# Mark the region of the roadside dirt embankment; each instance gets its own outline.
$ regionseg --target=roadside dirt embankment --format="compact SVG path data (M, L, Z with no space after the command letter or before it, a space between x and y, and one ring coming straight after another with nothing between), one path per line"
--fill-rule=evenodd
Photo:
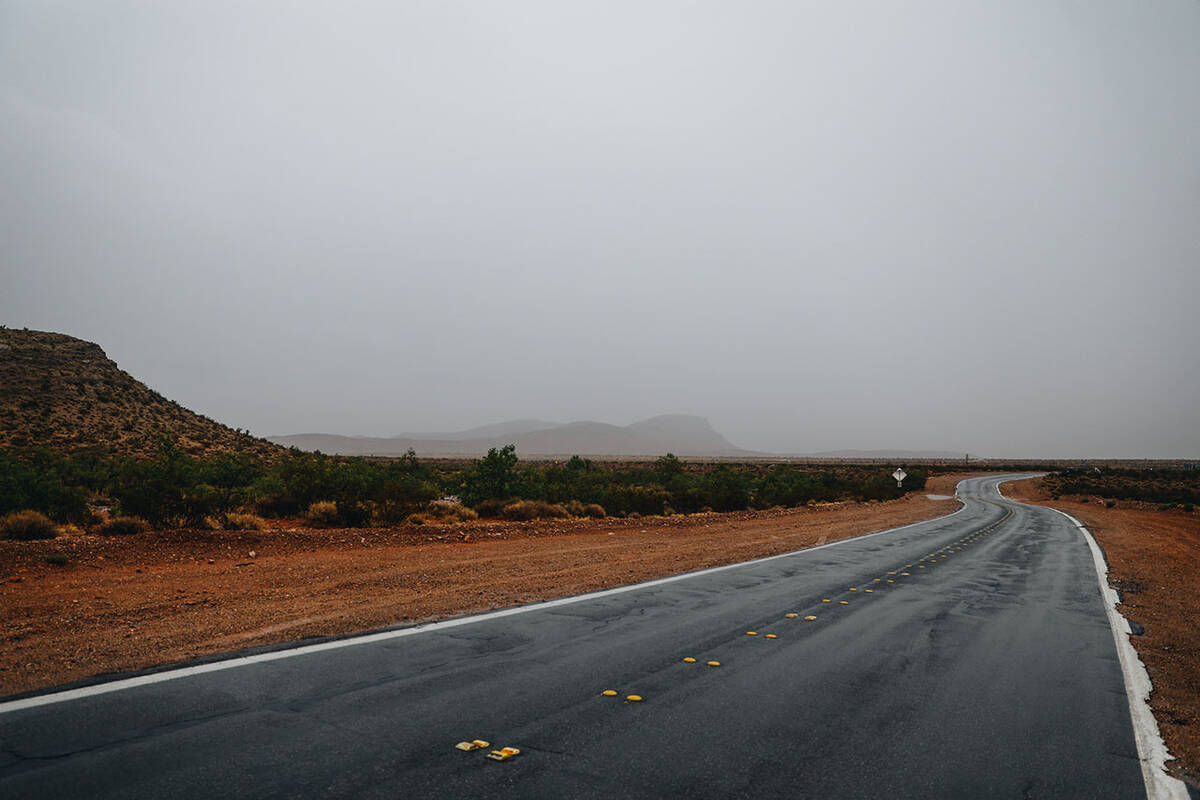
M1200 514L1180 511L1158 511L1152 504L1120 501L1109 509L1093 497L1064 496L1052 500L1039 478L1003 484L1002 491L1012 499L1049 506L1070 513L1089 527L1103 551L1109 564L1109 584L1121 594L1120 614L1144 627L1144 634L1130 637L1154 684L1150 702L1164 740L1177 760L1169 765L1172 773L1200 789L1200 582Z
M120 538L85 535L42 542L0 542L0 612L4 621L4 647L0 649L0 697L107 673L129 671L209 654L315 636L336 635L493 609L531 601L588 592L687 571L786 552L943 515L959 507L951 495L960 476L933 477L923 492L883 503L835 504L795 509L648 518L464 524L363 530L274 530L259 532L170 531ZM53 552L67 555L67 565L54 566L44 559Z

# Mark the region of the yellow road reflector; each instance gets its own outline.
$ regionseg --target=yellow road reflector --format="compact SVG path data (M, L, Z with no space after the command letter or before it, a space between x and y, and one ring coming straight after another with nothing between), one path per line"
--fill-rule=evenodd
M695 663L696 659L693 657L686 657L682 659L686 663Z
M604 696L617 696L618 691L609 689L611 690L604 690L601 694Z
M904 572L900 574L904 576L909 576L912 574L908 572Z
M498 750L494 750L487 754L487 758L499 761L504 761L522 752L518 748L512 747L505 747Z
M857 591L857 589L856 587L852 587L848 590L851 591Z
M925 565L918 565L918 568L925 568Z
M643 700L642 696L634 694L626 695L626 701L631 702L639 702Z
M874 590L872 589L866 589L865 592L868 593L873 593Z
M896 573L895 571L890 571L886 574L893 575L897 574Z
M778 638L776 634L766 634L765 638L772 639Z
M889 579L888 578L887 583L894 583L894 581L893 579Z
M845 600L841 601L840 600L840 604L846 605L847 603L848 605L848 601L843 601Z
M809 615L805 617L805 620L810 621L814 621L818 618L814 615Z
M875 578L877 579L873 579L873 582L881 582L881 579L879 578Z
M826 598L822 600L822 602L827 603L833 602L830 599Z
M483 748L490 746L490 742L478 739L471 741L464 741L460 742L455 745L456 749L467 751Z
M721 666L721 662L717 661L710 661L706 662L706 664L711 667L717 667Z
M799 616L797 613L789 613L785 614L785 618L791 619L795 618Z
M745 635L754 636L759 634L755 631L747 631Z

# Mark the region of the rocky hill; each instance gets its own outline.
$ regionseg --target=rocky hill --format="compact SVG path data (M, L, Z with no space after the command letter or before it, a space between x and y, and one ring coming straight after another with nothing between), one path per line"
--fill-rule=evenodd
M0 328L0 447L41 446L64 450L100 446L124 455L152 455L166 436L184 451L195 455L219 452L250 452L264 455L280 451L277 445L235 430L189 410L169 400L118 368L98 345L58 333Z
M282 445L342 455L398 455L411 448L421 455L432 456L480 455L490 448L514 443L519 455L566 456L576 454L588 456L653 456L671 452L681 456L704 457L734 457L756 455L734 445L713 429L707 420L701 417L677 414L660 416L626 426L587 421L559 424L518 421L457 433L443 433L382 438L341 436L332 434L305 434L267 437L272 441Z

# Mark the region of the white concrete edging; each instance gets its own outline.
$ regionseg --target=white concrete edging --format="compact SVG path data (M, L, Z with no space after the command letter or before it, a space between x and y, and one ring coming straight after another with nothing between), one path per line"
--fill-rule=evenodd
M1148 800L1190 800L1186 785L1166 772L1165 761L1174 760L1160 734L1156 721L1148 703L1152 682L1130 639L1131 630L1128 621L1115 609L1120 601L1119 594L1108 585L1107 576L1109 569L1102 551L1089 529L1079 520L1070 514L1049 506L1030 506L1050 510L1067 518L1079 529L1091 551L1101 594L1119 658L1124 680L1137 749ZM997 483L997 494L1003 495ZM1011 502L1021 502L1005 498Z

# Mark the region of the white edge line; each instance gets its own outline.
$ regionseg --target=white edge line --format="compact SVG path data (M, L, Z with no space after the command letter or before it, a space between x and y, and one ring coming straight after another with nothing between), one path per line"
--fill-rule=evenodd
M0 704L0 714L24 710L157 683L326 651L368 644L471 624L476 622L577 603L737 568L741 568L801 554L948 519L965 510L966 505L957 495L961 481L956 487L956 497L962 505L952 513L895 528L878 531L824 544L742 562L718 566L588 593L522 605L496 611L422 624L400 629L367 634L175 669L8 701Z
M1010 502L1037 508L1044 508L1062 515L1072 522L1081 532L1091 551L1101 594L1121 665L1140 764L1148 800L1190 800L1186 785L1166 772L1165 763L1169 760L1174 760L1161 736L1154 716L1148 703L1152 682L1129 637L1131 630L1126 619L1116 610L1120 596L1107 583L1108 566L1102 551L1089 529L1079 520L1070 514L1050 506L1037 506L1006 498ZM999 483L996 491L1003 497Z

